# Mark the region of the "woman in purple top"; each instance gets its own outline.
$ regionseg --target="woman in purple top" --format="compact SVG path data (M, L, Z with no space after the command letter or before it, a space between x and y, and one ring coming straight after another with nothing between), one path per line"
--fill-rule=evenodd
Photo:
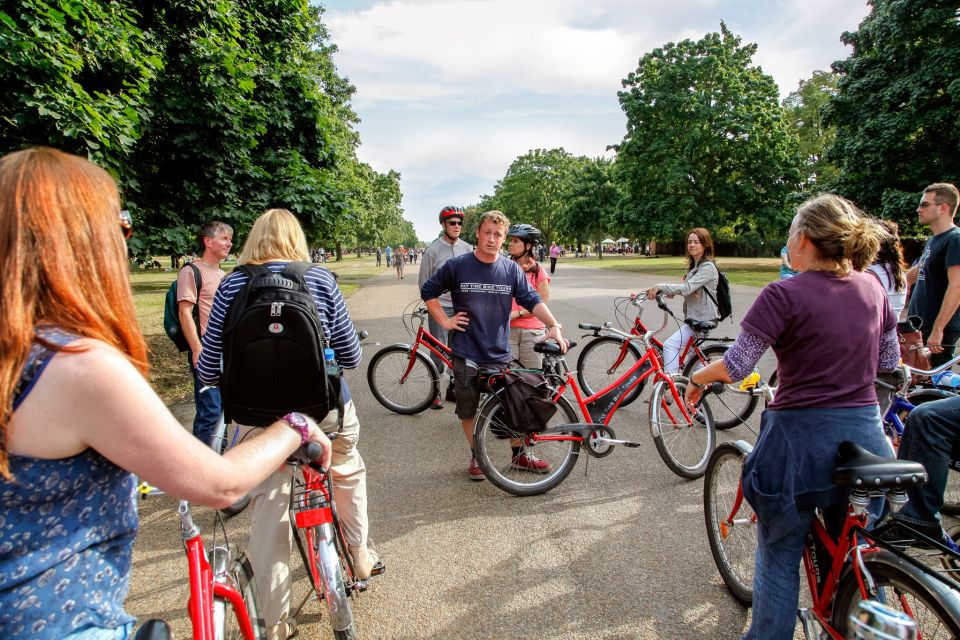
M691 405L700 399L704 385L717 381L729 383L747 376L769 346L777 354L780 383L775 400L762 415L759 440L743 467L743 492L759 518L752 624L744 638L792 639L799 597L799 569L805 536L816 508L822 508L828 526L844 516L847 494L831 482L839 442L854 441L877 455L894 456L884 436L873 382L877 371L893 370L899 359L895 317L874 277L860 272L872 263L885 232L847 200L833 195L824 195L801 204L792 223L787 246L794 268L801 272L796 277L771 283L761 292L741 323L742 331L733 346L721 360L693 374L685 396Z

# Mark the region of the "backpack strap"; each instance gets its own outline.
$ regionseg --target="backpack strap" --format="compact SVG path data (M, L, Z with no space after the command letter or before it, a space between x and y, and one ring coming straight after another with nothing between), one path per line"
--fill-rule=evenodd
M293 261L287 264L281 272L283 276L288 278L297 282L303 292L310 292L305 280L305 274L316 265L306 262ZM343 394L340 389L330 389L337 398L338 426L337 432L341 433L343 429L345 409L343 398ZM330 347L330 343L326 334L326 328L321 321L320 324L322 332L321 341L324 348ZM328 378L328 384L332 387L334 382ZM336 384L341 384L339 376L336 380Z
M247 281L244 285L236 294L229 305L226 316L223 329L225 334L235 326L238 320L239 313L248 306L249 298L254 280L263 276L270 275L271 271L264 265L242 265L235 269L247 276Z
M197 293L197 303L193 307L192 313L197 329L198 337L200 332L199 307L199 300L202 287L202 276L198 267L192 261L186 263L181 269L181 271L189 267L192 269L194 276Z

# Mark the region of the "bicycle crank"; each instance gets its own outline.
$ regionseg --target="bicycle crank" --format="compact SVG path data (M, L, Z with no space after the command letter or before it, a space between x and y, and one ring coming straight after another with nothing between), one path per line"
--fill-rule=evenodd
M602 458L608 456L613 452L615 445L618 441L614 440L615 434L612 428L604 426L592 431L587 441L586 452L594 458Z

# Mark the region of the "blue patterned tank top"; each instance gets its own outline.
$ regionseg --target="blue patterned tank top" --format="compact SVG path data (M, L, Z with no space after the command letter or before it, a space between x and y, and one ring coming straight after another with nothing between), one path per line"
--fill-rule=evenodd
M0 479L0 638L60 638L84 628L113 628L134 621L122 608L128 590L132 547L137 527L134 477L90 449L70 458L50 460L10 455L11 481ZM50 348L35 342L14 397L14 411L29 393L55 352ZM49 342L64 346L77 337L52 328L38 328L38 333Z

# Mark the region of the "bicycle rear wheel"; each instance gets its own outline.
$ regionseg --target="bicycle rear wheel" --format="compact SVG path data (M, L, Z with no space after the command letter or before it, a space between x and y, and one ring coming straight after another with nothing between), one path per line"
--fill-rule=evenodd
M231 543L227 549L220 548L214 549L214 556L228 550L230 561L230 565L225 577L226 582L240 593L246 609L246 617L250 621L256 640L265 640L267 636L264 621L260 614L256 587L252 568L246 555ZM244 613L234 609L230 601L224 598L215 596L213 604L214 630L216 640L240 640L244 638L237 618ZM215 565L216 559L211 564Z
M736 427L746 422L754 412L758 402L758 396L743 392L740 388L741 380L725 386L723 394L711 398L711 407L713 411L716 429L724 430ZM683 375L689 379L692 373L704 367L708 364L721 359L730 346L726 344L712 344L704 347L700 350L707 363L703 363L695 353L684 366Z
M715 428L709 404L702 401L697 412L689 420L685 418L678 402L682 403L686 382L685 378L675 378L672 386L669 381L661 380L653 387L649 407L650 429L658 452L669 469L680 476L689 479L700 478L704 473L711 453L715 444ZM672 389L675 387L678 399L674 397Z
M329 523L303 529L306 540L310 565L309 569L317 596L323 598L330 614L330 623L335 640L356 640L356 627L353 616L350 595L352 591L347 582L349 574L345 558L346 548L340 554L333 524Z
M500 399L503 390L499 390L485 399L478 412L473 435L473 446L475 459L488 480L502 490L517 496L528 496L542 494L557 486L569 475L577 461L581 444L578 440L561 440L541 441L525 446L523 455L532 457L549 465L544 471L533 471L530 467L519 464L513 448L527 436L505 424ZM577 413L565 398L560 397L557 402L558 410L549 425L578 423Z
M627 343L622 339L610 336L601 336L588 343L582 351L577 361L577 378L582 391L586 397L603 390L622 376L643 356L640 350L633 342ZM641 381L635 388L623 397L619 406L626 406L638 397L645 383Z
M916 622L919 637L929 640L955 638L960 636L960 611L954 603L956 596L950 589L915 565L910 564L888 551L882 550L875 553L862 555L865 566L874 579L877 587L883 589L881 600L887 605L904 612ZM845 638L850 630L850 616L855 614L862 598L856 574L851 568L840 579L834 603L832 622L838 633Z
M730 441L719 444L710 457L704 479L704 515L711 552L719 572L725 584L737 600L748 606L752 604L755 553L757 548L757 528L756 517L751 506L743 499L740 492L742 468L745 453Z
M380 350L370 362L367 373L368 384L374 396L384 407L399 414L410 415L420 413L428 408L439 391L438 375L433 364L425 355L418 351L414 355L414 363L406 377L404 375L410 365L412 345L392 345Z

